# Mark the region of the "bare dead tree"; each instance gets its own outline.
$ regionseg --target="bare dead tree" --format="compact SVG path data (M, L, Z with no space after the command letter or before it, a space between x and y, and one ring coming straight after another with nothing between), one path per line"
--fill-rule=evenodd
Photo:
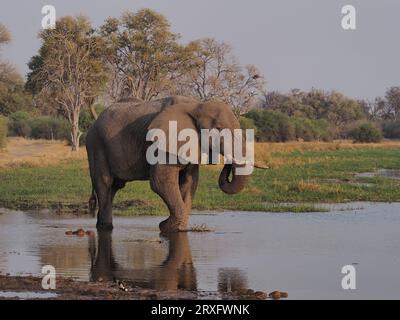
M221 100L233 106L233 107L238 114L246 112L257 96L263 92L265 84L264 78L260 74L256 67L252 65L241 67L233 56L231 47L225 43L216 41L215 39L206 38L192 43L198 49L194 52L196 61L194 66L187 75L183 77L177 90L179 93L194 96L203 101L216 99Z

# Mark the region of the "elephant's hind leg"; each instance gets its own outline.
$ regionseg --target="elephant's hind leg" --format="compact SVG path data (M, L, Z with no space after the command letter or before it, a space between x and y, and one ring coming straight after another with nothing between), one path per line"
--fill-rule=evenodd
M116 178L114 178L110 175L106 176L108 177L103 177L103 181L99 182L99 187L102 191L101 201L99 196L99 209L97 225L96 225L98 230L113 230L112 219L112 210L113 200L115 195L117 191L121 189L125 186L125 182Z
M113 188L113 182L114 180L109 170L108 163L106 158L101 149L96 152L96 161L94 165L94 174L92 180L93 184L97 197L99 209L97 217L97 222L96 226L98 230L112 230L113 227L112 222L112 210Z
M182 198L179 186L179 168L167 165L156 165L151 168L150 175L150 185L153 191L161 197L167 206L170 212L170 217L159 224L161 232L165 233L183 231L187 231L188 223L186 206Z
M98 230L110 230L113 228L112 221L112 192L111 188L108 184L103 181L97 184L96 190L97 196L98 194L99 209L97 218L97 222L96 226Z

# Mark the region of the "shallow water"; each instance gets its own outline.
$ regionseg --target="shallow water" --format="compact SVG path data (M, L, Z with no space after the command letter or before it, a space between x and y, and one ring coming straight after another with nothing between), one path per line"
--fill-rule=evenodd
M30 291L26 292L6 291L0 291L0 298L15 298L24 300L25 299L45 299L56 298L57 294L49 292L40 292Z
M368 172L358 173L354 176L357 178L365 178L382 177L386 178L395 179L395 180L400 179L400 170L396 169L379 169L373 172Z
M174 290L178 288L194 291L211 291L217 294L248 288L270 292L274 290L288 291L290 299L327 299L400 298L400 203L385 204L351 203L329 206L332 211L328 213L278 213L234 212L193 214L191 218L192 225L206 223L215 232L199 233L178 233L167 239L159 235L158 224L164 217L150 217L114 218L114 232L97 234L91 237L66 236L65 231L80 228L95 230L94 218L55 218L47 215L0 210L0 272L18 275L29 274L40 275L42 266L50 264L55 267L58 275L75 277L87 281L122 279L136 286L161 290ZM356 290L345 290L341 289L342 266L352 264L356 267Z

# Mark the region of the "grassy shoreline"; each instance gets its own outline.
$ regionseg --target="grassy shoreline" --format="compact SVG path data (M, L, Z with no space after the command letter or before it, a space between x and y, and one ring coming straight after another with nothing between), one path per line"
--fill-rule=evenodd
M374 171L379 168L400 169L400 143L367 145L355 147L331 144L320 145L312 144L297 143L287 144L286 149L282 145L262 144L256 146L258 161L263 161L271 168L265 170L255 169L250 183L243 192L232 196L223 194L218 187L219 166L206 166L201 168L200 181L193 208L197 210L229 210L283 212L319 212L327 210L318 207L318 203L335 203L357 201L395 202L400 201L400 181L381 177L357 178L354 173ZM64 153L61 159L40 165L23 162L18 165L0 168L0 207L25 210L49 209L53 212L65 212L86 213L91 188L87 163L83 153L80 157L66 159ZM167 210L160 198L151 191L147 181L130 182L117 195L115 201L115 213L122 215L157 215L166 214Z

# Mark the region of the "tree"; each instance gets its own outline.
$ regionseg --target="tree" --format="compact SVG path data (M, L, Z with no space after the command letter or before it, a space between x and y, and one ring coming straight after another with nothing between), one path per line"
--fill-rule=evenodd
M0 45L9 43L11 40L11 35L7 28L2 24L0 22Z
M167 19L162 15L149 9L142 9L135 13L131 12L124 13L120 19L114 18L108 18L100 28L99 33L105 41L106 46L105 55L111 70L111 77L108 83L108 91L111 98L116 100L122 97L130 96L145 100L150 100L163 93L169 92L174 85L174 81L183 75L190 67L193 61L192 46L183 46L177 42L180 36L170 31L170 26Z
M275 110L279 109L279 106L286 100L287 96L277 91L269 91L267 92L263 92L260 107L263 108L268 109Z
M359 99L358 102L361 108L368 120L376 120L378 115L377 111L375 107L375 103L372 102L366 99Z
M177 89L179 93L196 97L202 101L206 101L216 99L221 100L233 106L234 110L240 114L246 112L249 108L251 104L255 102L255 97L263 91L265 83L256 67L252 65L241 67L233 56L231 47L227 44L210 38L207 38L192 42L192 47L195 48L195 64L187 75L184 76Z
M396 86L388 88L385 94L386 106L385 114L387 115L387 118L391 118L395 120L400 119L400 88L399 86Z
M376 97L373 102L362 100L360 103L367 114L370 120L396 120L400 119L400 86L394 86L387 89L384 97Z
M339 129L350 123L363 118L364 114L358 102L354 99L345 96L339 92L333 91L327 93L316 91L312 91L308 93L306 101L304 103L313 107L316 112L317 119L325 119Z
M0 114L7 116L11 113L21 110L26 110L31 109L32 104L29 95L25 92L24 87L24 83L22 77L13 69L7 76L0 80ZM2 72L3 66L0 64L0 75Z
M38 55L32 58L29 64L30 71L27 86L34 93L44 93L49 96L57 108L61 108L71 127L71 142L73 151L78 150L80 137L82 133L79 127L79 119L82 108L90 106L98 95L106 80L106 70L102 56L102 39L95 35L88 19L82 16L72 17L68 16L60 19L54 29L46 29L40 33L42 44Z
M7 134L8 128L7 130L8 125L8 121L7 118L0 115L0 150L4 148L6 145L6 140Z
M294 116L296 115L305 117L306 113L312 113L303 104L303 100L306 94L298 89L293 89L287 94L282 94L277 91L265 92L263 93L261 107L265 109L279 111L285 113L290 116ZM312 117L311 114L308 116Z
M382 139L382 133L381 129L380 129L371 123L362 123L357 127L353 129L350 133L350 135L354 140L356 142L367 143L376 142L380 142Z
M18 76L17 77L14 67L9 64L3 61L0 61L0 85L4 85L8 84L13 83L17 80ZM11 40L11 35L8 30L4 25L0 23L0 50L3 45L8 44Z
M355 121L362 119L366 117L363 106L359 101L345 96L335 91L327 91L313 89L309 92L305 92L297 89L293 89L287 95L276 92L266 93L263 98L262 108L270 110L279 111L291 116L303 117L316 120L322 119L327 120L331 127L332 132L335 132L338 137L346 130L348 125Z
M17 71L14 66L9 63L5 61L0 60L0 114L7 116L11 113L16 111L28 108L31 105L29 97L24 90L24 83L23 79ZM4 25L0 24L0 50L2 45L7 44L11 41L11 36L8 30Z

